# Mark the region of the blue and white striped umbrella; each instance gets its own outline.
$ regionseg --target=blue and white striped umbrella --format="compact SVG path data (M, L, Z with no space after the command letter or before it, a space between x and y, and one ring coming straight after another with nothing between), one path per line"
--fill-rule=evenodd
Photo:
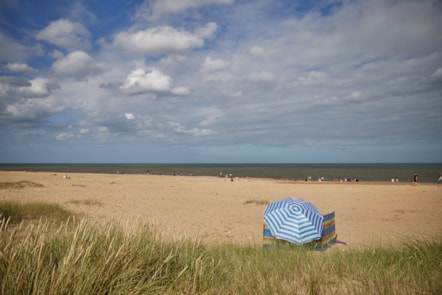
M263 214L264 220L274 237L291 242L298 245L301 245L321 238L323 223L323 217L314 205L309 202L289 197L284 199L269 203L265 209Z

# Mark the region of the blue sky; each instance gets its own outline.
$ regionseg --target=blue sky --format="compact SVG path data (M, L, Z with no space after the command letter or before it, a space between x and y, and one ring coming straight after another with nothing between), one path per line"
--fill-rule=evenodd
M440 1L383 0L363 1L201 0L57 1L1 0L0 6L0 162L40 163L45 162L169 162L194 163L257 162L261 163L442 162L442 5Z

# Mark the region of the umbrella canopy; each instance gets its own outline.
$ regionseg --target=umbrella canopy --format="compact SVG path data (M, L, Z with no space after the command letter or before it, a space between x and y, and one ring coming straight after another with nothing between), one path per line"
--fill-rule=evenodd
M293 198L286 198L268 204L264 211L263 217L273 236L277 238L291 242L298 245L301 245L321 238L323 223L323 217L314 205L309 202Z

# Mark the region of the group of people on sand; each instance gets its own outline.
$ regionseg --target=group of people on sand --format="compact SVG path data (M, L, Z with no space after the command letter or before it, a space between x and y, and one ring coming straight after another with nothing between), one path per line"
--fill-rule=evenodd
M335 178L334 181L335 182L359 182L359 180L358 178L352 179L348 178L340 179ZM419 180L419 176L418 172L415 171L413 175L413 182L414 184L418 184ZM391 181L393 183L397 183L399 182L399 178L395 177L397 178L392 178ZM441 172L438 179L438 183L442 183L442 174ZM312 180L313 179L309 176L304 180L307 182L311 182ZM321 182L325 180L324 177L320 177L319 179L318 177L318 182Z
M357 178L352 179L348 177L347 177L343 179L334 178L333 181L336 182L359 182L359 179ZM307 182L311 182L313 177L309 176L305 178L306 183ZM319 177L317 181L320 182L321 182L325 181L325 177L321 176L322 177Z
M239 177L234 178L233 174L226 173L220 172L219 175L221 177L225 177L225 181L226 181L230 179L231 182L235 181L239 181ZM335 177L334 182L359 182L358 178L351 179L346 177L347 178L341 179L336 178ZM416 170L413 175L413 182L414 184L418 184L419 180L419 176ZM309 176L305 178L306 183L307 182L311 182L313 177ZM396 178L392 178L391 181L393 183L398 183L400 179ZM438 183L442 183L442 174L441 172L438 179ZM318 178L318 182L322 182L326 179L322 176Z
M413 175L413 182L414 184L418 184L419 178L419 176L417 172L415 171ZM441 174L440 172L439 177L437 181L438 183L442 183L442 172Z
M221 177L223 177L223 174L225 179L224 181L227 182L229 178L231 182L235 181L239 181L239 177L233 177L235 176L231 173L226 173L220 172L219 175Z

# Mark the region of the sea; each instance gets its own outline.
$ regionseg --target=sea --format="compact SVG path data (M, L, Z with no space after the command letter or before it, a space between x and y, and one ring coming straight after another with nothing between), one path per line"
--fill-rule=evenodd
M267 178L297 181L303 181L309 179L316 182L320 179L327 181L338 181L385 182L397 181L402 182L413 182L413 173L417 172L419 176L419 182L428 183L437 183L442 169L442 163L431 164L425 163L383 164L260 164L237 164L233 163L225 164L213 163L202 164L140 163L81 164L65 163L52 164L47 163L31 164L0 164L0 171L24 171L66 173L93 173L116 174L143 174L197 176L230 176L242 178Z

